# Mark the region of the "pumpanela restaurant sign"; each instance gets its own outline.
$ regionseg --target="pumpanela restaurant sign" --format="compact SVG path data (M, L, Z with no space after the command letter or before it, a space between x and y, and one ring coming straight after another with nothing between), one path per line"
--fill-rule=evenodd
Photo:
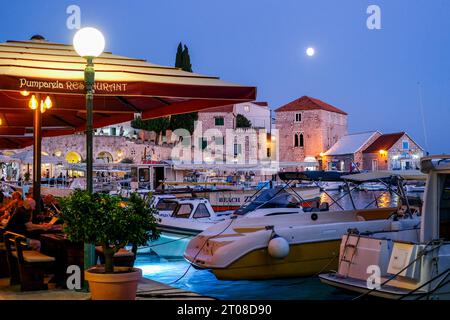
M19 79L19 90L40 91L51 91L66 92L83 93L85 90L85 85L83 81L55 80L39 80L23 78ZM94 82L94 90L99 93L126 93L127 89L128 83L109 82Z

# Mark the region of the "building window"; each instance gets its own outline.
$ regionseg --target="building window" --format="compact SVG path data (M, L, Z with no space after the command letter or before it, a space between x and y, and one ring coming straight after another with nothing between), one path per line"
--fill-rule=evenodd
M202 150L206 149L207 145L207 139L205 138L199 138L199 149Z
M250 107L247 105L244 106L244 111L248 113L249 111L250 113Z
M112 136L116 136L117 134L117 132L116 127L111 127L111 131L110 132Z
M302 120L302 113L297 113L295 116L295 122L301 122Z
M402 142L403 151L404 150L409 150L409 141L405 140Z
M234 157L237 157L240 153L241 155L241 145L239 144L234 144Z
M294 136L294 147L304 147L304 137L303 133L295 133Z
M215 117L215 125L218 126L223 126L224 124L224 117Z
M215 144L218 145L224 145L224 137L214 137Z
M271 156L271 148L267 148L267 157L270 158Z

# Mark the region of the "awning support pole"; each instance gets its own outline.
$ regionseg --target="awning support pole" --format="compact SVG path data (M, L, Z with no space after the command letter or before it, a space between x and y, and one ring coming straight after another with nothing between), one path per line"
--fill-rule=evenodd
M42 156L41 147L41 135L42 131L41 127L42 121L42 115L40 105L38 102L38 107L34 111L33 134L34 139L33 154L33 198L36 202L35 213L36 215L40 213L42 209L40 205L41 191L41 154ZM38 94L37 99L40 103L40 97Z

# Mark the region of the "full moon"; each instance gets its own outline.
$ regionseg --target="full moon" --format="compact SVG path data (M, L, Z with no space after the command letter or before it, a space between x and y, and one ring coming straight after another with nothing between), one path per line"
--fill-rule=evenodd
M308 47L306 51L306 54L311 57L312 55L313 57L315 53L315 49L311 47Z

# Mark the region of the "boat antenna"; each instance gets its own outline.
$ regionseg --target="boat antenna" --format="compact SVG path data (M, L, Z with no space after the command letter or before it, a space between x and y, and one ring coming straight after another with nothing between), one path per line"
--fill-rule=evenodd
M426 150L429 150L427 134L426 127L424 111L423 104L422 90L422 86L420 81L418 81L418 85L419 103L422 121L423 132L424 136L425 146Z

